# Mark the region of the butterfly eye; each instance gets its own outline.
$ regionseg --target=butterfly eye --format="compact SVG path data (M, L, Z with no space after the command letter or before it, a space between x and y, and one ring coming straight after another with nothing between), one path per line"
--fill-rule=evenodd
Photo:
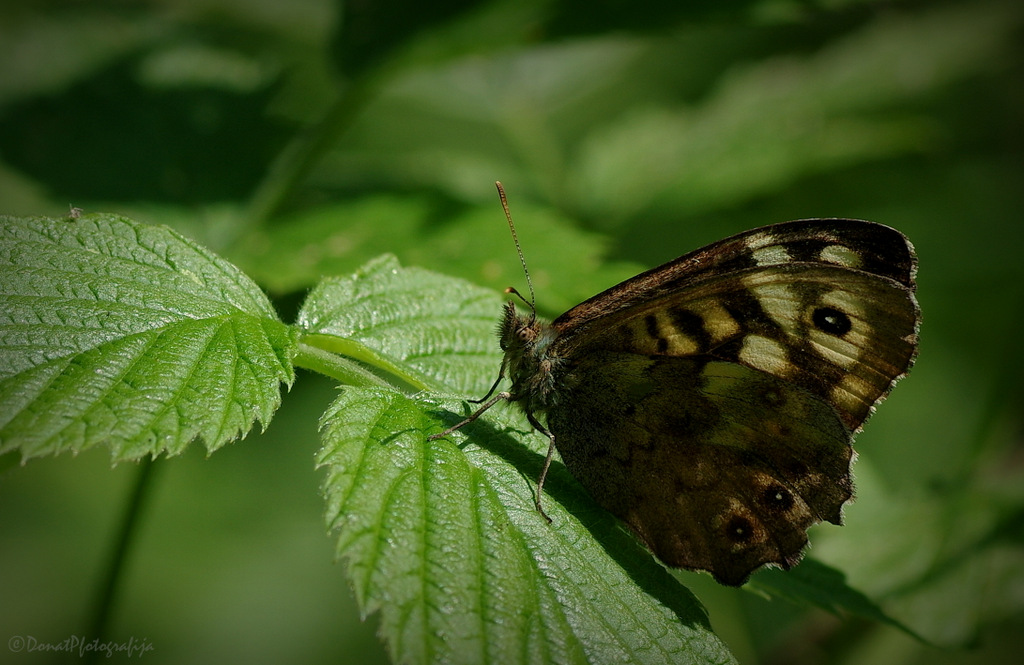
M850 331L852 327L852 323L848 315L832 307L820 307L814 310L812 318L814 325L820 330L826 333L839 337L843 336Z
M794 502L792 494L787 490L780 486L774 486L765 489L762 495L762 503L772 510L782 512L788 511L792 507Z
M730 520L726 528L726 535L728 539L735 543L744 543L751 539L754 529L752 524L748 518L736 515Z

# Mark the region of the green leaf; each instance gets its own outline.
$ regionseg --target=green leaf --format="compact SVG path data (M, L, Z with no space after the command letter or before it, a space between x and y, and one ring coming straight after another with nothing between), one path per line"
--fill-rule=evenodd
M427 437L455 421L466 405L423 392L413 398L390 387L347 387L321 420L323 447L317 459L329 471L324 486L328 523L338 534L338 554L345 559L363 612L381 611L383 634L397 663L462 662L731 662L731 656L711 631L703 607L583 491L559 462L554 465L546 486L550 526L533 506L533 489L547 445L519 415L497 410L446 440L428 441ZM500 315L501 299L494 292L419 268L402 268L392 256L373 261L352 277L327 279L311 293L299 316L305 343L322 349L346 343L354 358L399 383L447 384L478 397L490 386L502 361L493 328Z
M453 404L411 399L392 390L346 388L322 419L323 446L318 458L329 474L324 484L328 523L338 534L337 554L345 559L363 612L381 611L383 633L395 663L504 663L665 662L726 663L735 661L711 630L701 604L616 525L613 519L589 500L559 464L545 485L559 502L548 500L545 506L554 523L548 524L533 506L532 487L541 463L537 437L522 433L508 418L491 417L446 440L429 441L425 438L451 419Z
M279 383L294 380L291 359L296 344L295 333L276 318L273 308L259 288L229 263L167 228L144 225L122 217L98 214L75 219L33 218L0 220L0 343L0 453L19 449L23 459L107 443L116 461L163 453L177 454L198 437L211 452L248 431L257 419L265 426L280 402Z
M419 390L444 384L463 393L482 394L493 380L502 359L493 333L501 308L501 300L497 294L464 281L417 268L402 268L394 257L386 255L369 263L352 276L327 278L312 291L300 310L297 323L308 334L302 339L311 346L341 353L390 376L396 384ZM307 358L301 357L295 361L303 365Z

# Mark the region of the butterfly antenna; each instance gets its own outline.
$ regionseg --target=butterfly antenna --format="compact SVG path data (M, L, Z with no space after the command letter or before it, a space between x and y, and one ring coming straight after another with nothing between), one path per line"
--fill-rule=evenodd
M502 207L504 211L524 272L530 294L530 298L528 302L532 315L536 316L534 287L532 283L523 252L519 243L516 231L508 205L505 192L500 181L496 181L495 185L497 189ZM515 289L510 289L506 292L514 293L522 297Z

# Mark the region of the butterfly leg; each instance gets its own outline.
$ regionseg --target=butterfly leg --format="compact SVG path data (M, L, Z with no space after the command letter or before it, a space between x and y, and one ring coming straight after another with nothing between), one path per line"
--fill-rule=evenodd
M488 400L497 388L504 377L504 367L503 367L494 383L485 395L481 398L478 399L466 400L470 403L475 404L479 404Z
M535 500L535 507L548 523L552 522L551 518L544 511L542 505L542 488L551 463L555 447L555 437L548 429L539 423L533 414L527 414L528 420L535 429L548 437L550 441L547 454L537 484Z
M474 421L480 417L483 413L500 401L511 399L511 395L508 391L503 391L490 399L469 416L455 425L439 433L426 437L431 441L446 437L453 432Z

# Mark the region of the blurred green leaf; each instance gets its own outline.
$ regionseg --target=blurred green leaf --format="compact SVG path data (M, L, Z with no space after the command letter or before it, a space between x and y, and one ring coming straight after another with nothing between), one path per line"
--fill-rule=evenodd
M257 280L274 291L286 293L311 286L323 276L345 274L384 251L396 254L403 262L427 267L498 290L514 285L526 294L525 278L496 195L491 202L449 215L421 197L377 195L305 211L249 235L232 250L232 257ZM607 243L601 236L581 230L556 212L513 199L510 203L542 311L556 314L644 269L640 265L604 260ZM495 326L501 312L497 306L491 314Z
M163 32L160 21L145 13L131 15L113 16L103 11L48 14L12 13L8 7L0 24L0 43L4 44L6 57L0 57L0 107L30 96L57 92L74 81L87 76L102 66L156 38Z
M886 614L879 605L872 601L864 594L848 585L843 573L813 559L807 559L789 572L774 568L759 570L752 579L750 585L752 589L761 591L773 596L818 607L837 615L843 612L892 626L918 639L923 639L909 628Z
M315 208L280 219L274 224L260 228L245 237L232 250L232 258L258 281L273 292L287 293L313 287L322 277L348 274L375 256L388 252L398 252L424 241L426 220L432 215L431 205L422 198L378 195Z
M462 13L471 11L486 3L476 0L443 0L431 3L423 3L412 0L379 0L366 2L352 1L344 3L343 18L336 39L335 51L340 69L350 76L377 63L391 51L406 44L419 33Z
M966 6L940 7L921 14L883 18L811 55L776 57L739 67L722 78L711 96L690 108L639 107L603 130L595 131L583 146L580 160L572 166L570 186L580 207L589 215L621 219L633 217L652 208L676 216L700 213L779 189L808 174L832 170L852 164L919 151L945 140L941 127L907 103L990 69L1015 35L1014 9L1007 5L990 5L985 13Z
M859 497L842 533L822 533L815 539L815 556L846 571L852 583L877 600L880 606L930 642L948 647L963 646L977 641L980 626L1007 619L1019 610L1024 576L1024 552L1020 538L1020 491L992 491L1001 483L1023 487L1021 470L1011 468L991 469L967 485L936 488L929 494L885 490L869 463L858 464ZM850 543L862 544L854 549Z

